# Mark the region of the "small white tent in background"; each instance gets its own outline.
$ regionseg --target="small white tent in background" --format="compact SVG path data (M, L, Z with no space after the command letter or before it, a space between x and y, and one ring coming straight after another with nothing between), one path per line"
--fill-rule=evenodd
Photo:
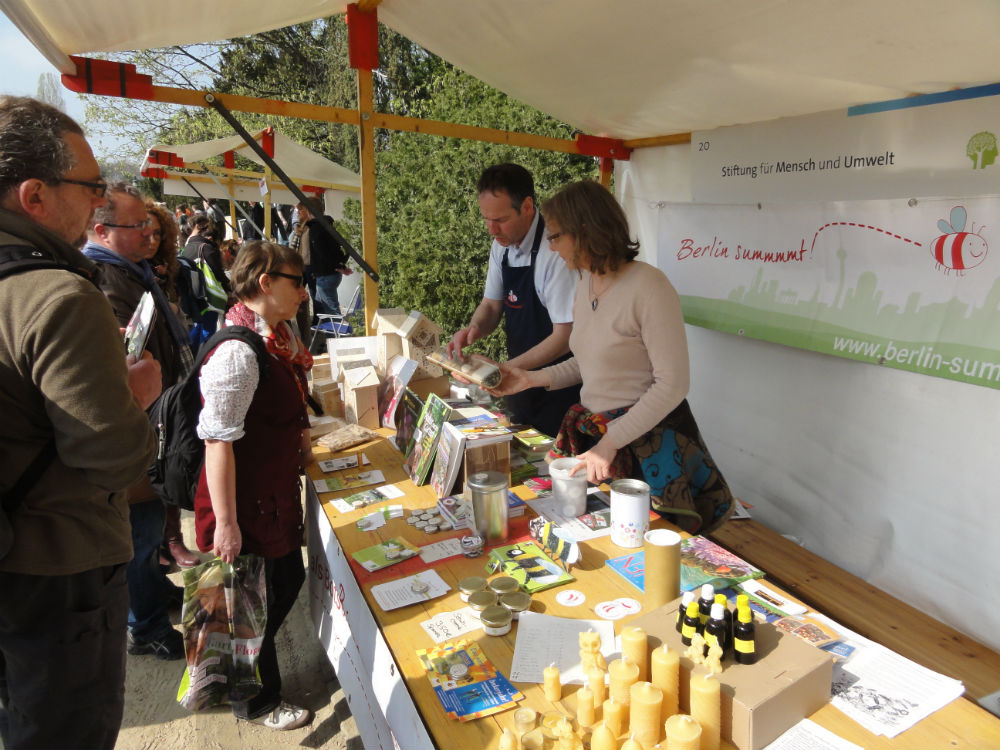
M164 193L191 197L198 201L198 194L210 199L264 202L264 217L270 217L269 205L295 205L299 200L264 166L263 161L239 135L183 145L155 145L148 149L141 166L141 175L163 179ZM325 213L336 219L342 218L344 201L349 197L357 197L360 191L360 179L358 174L314 152L269 127L254 134L254 138L303 191L324 201ZM262 166L260 171L234 168L235 153ZM220 156L225 166L206 163Z

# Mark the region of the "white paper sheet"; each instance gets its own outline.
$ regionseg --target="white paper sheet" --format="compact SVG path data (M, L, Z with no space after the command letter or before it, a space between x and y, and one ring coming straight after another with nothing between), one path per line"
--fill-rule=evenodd
M809 615L818 619L840 634L848 656L834 663L832 696L831 703L871 732L893 738L964 693L964 686L961 682L932 671L892 651L857 634L818 612Z
M437 644L451 640L466 633L476 630L481 627L481 622L471 609L467 607L453 612L440 613L429 619L422 622L421 626Z
M356 455L320 461L318 463L319 468L326 473L354 468L358 467L358 460ZM370 461L365 453L361 453L363 465L369 465Z
M373 586L371 590L372 595L376 602L385 612L402 607L427 601L447 594L452 588L433 570L429 570L420 573ZM427 592L420 594L415 593L411 588L415 579L428 584L429 588Z
M607 660L615 651L614 623L600 620L581 620L558 617L527 611L520 614L517 631L517 636L510 674L511 681L543 683L543 669L553 663L559 668L562 684L585 684L585 678L579 656L579 633L592 629L601 635L601 651Z
M451 538L441 541L432 543L425 546L421 547L420 556L426 565L446 558L462 554L463 552L459 538Z

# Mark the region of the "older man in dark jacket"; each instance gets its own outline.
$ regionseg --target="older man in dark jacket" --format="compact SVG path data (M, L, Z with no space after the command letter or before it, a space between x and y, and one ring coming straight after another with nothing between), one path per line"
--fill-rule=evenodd
M189 368L191 361L186 332L177 319L157 284L147 260L155 250L151 241L152 227L141 194L134 188L119 183L108 188L106 205L96 210L88 236L90 240L83 248L84 255L100 266L100 286L109 300L120 324L127 324L144 293L149 291L159 303L147 347L161 365L163 389L175 384ZM179 590L167 580L159 565L159 551L163 537L166 511L162 501L155 493L146 477L129 489L129 505L134 557L127 570L130 601L128 651L133 654L153 654L162 659L181 659L184 654L181 634L171 625L167 611L171 597L179 598Z
M94 209L104 203L105 186L98 166L78 124L56 109L28 98L0 97L0 246L8 258L20 255L32 263L19 273L8 266L0 276L0 492L4 496L0 556L0 729L5 747L114 748L123 713L127 595L125 565L132 555L125 489L144 473L156 452L153 432L144 411L160 392L160 371L152 357L127 367L121 335L110 305L91 280L97 268L77 250Z

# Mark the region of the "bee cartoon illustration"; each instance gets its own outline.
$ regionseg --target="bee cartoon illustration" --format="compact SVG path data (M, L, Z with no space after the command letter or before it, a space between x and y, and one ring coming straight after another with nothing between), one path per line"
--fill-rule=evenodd
M944 267L946 275L953 269L961 275L963 271L974 268L982 263L988 252L988 243L972 226L973 231L965 232L967 216L966 209L962 206L954 206L950 213L949 221L942 219L938 221L937 226L944 233L930 243L931 253L939 268ZM984 227L980 227L980 233Z

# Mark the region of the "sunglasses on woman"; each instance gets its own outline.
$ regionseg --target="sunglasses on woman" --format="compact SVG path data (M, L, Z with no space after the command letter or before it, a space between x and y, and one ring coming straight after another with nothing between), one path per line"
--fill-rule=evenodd
M274 271L271 272L268 272L268 275L286 278L293 281L297 289L304 287L304 275L295 275Z

